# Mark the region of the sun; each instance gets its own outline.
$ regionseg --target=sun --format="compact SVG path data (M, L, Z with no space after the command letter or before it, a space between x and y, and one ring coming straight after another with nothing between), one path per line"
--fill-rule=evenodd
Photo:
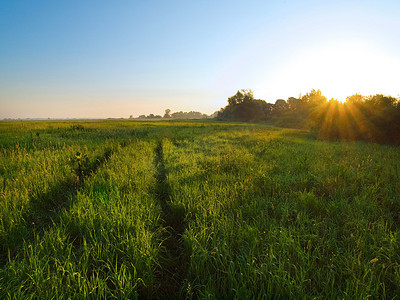
M398 77L396 73L400 66L400 59L366 43L347 41L345 42L333 42L311 47L293 55L292 59L288 60L275 75L272 85L277 88L305 93L313 89L320 89L328 99L333 98L342 102L346 100L346 97L358 93L365 95L380 93L397 95L398 91L396 80ZM291 96L297 96L296 92Z
M311 51L305 60L311 62L312 60L319 71L315 73L311 70L305 72L304 79L308 81L314 81L317 87L322 90L325 94L338 100L343 101L349 96L361 90L365 90L372 86L377 86L381 80L381 77L377 75L382 73L384 66L381 64L384 58L374 51L359 44L347 43L345 44L334 44L326 45Z

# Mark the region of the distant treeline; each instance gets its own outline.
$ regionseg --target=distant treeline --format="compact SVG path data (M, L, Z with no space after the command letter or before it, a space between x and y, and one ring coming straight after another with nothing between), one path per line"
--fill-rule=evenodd
M201 119L212 118L216 117L218 112L216 112L213 114L209 116L200 112L195 111L185 112L181 111L172 113L170 109L166 109L165 112L164 116L151 114L147 115L141 115L137 118L140 119L162 119L160 118L169 119Z
M263 122L283 127L302 128L307 128L316 133L318 137L328 139L362 140L381 143L400 144L400 99L379 94L368 96L357 94L347 97L346 101L342 103L334 99L329 100L318 90L314 90L298 98L290 97L286 100L279 99L273 104L254 98L252 90L240 90L233 96L228 98L228 105L218 112L217 119L231 121L254 122Z

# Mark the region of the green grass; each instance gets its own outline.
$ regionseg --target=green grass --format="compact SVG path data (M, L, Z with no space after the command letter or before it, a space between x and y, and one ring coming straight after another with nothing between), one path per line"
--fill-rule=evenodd
M309 299L343 298L347 299L384 298L395 299L400 293L400 148L359 142L326 142L315 140L308 132L257 125L203 121L91 121L0 122L0 298L193 298L208 299L299 298Z

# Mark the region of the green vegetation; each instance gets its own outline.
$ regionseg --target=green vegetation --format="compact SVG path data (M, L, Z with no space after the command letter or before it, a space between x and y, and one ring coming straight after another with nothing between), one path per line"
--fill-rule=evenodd
M334 99L327 100L320 90L314 90L298 98L289 97L287 101L280 99L276 100L275 105L259 99L254 99L252 90L240 90L233 96L228 98L228 105L220 110L217 117L220 120L251 122L260 122L288 128L311 129L319 138L333 140L361 140L386 144L400 144L400 99L379 94L366 97L358 94L353 95L347 98L345 103L341 103Z
M310 132L294 129L282 129L259 124L223 123L208 121L163 121L110 120L106 121L74 121L0 122L0 298L177 298L243 299L256 298L343 298L347 299L394 298L400 294L400 152L398 147L361 142L319 141Z
M160 118L169 119L202 119L213 118L214 114L209 116L200 112L192 111L188 112L178 111L180 112L175 112L171 114L171 110L170 109L166 109L163 117L160 115L149 114L148 116L144 115L140 115L137 119L151 119L149 120L156 119L162 119Z

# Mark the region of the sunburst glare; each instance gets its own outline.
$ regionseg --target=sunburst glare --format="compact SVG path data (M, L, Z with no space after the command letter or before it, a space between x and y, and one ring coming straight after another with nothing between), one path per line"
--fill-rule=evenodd
M347 96L359 93L366 95L372 94L378 92L388 94L395 94L399 92L395 90L397 77L396 73L400 66L400 60L396 57L366 43L347 41L349 42L334 42L313 47L294 55L292 59L288 60L276 73L272 82L266 83L280 91L281 95L285 95L289 89L294 96L306 92L313 88L318 88L329 98L334 98L341 102L345 101Z

